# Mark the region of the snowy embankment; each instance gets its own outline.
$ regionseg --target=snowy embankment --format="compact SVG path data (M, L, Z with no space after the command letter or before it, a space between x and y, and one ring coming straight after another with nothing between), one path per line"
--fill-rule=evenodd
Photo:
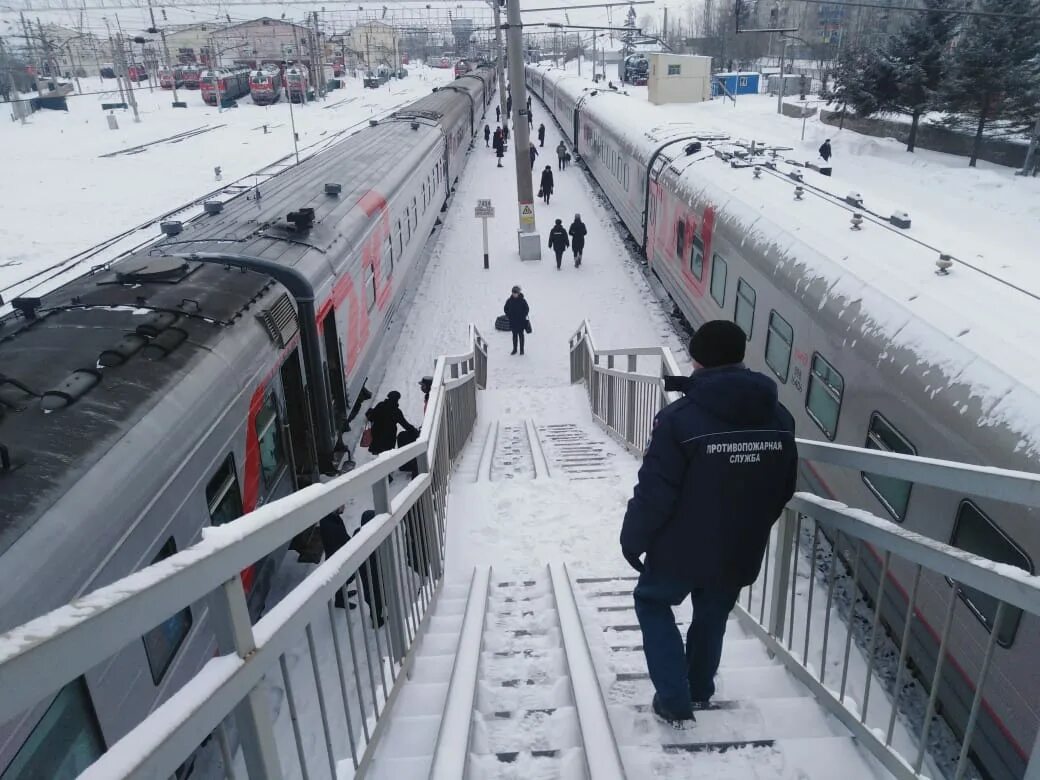
M188 108L172 109L172 92L142 84L135 86L141 121L135 124L131 111L115 110L119 129L111 130L101 104L121 101L114 80L80 79L83 94L68 97L69 113L43 110L32 115L24 126L16 122L0 123L0 146L8 150L0 183L0 208L6 217L0 225L0 289L41 269L194 199L293 153L293 119L301 152L338 131L425 95L435 86L453 79L452 71L419 67L410 69L408 78L374 89L364 89L359 79L344 79L345 88L330 92L325 99L291 107L284 99L270 106L256 106L248 95L239 99L237 108L219 110L202 102L200 90L177 90ZM93 265L112 259L103 253L89 263ZM220 181L214 176L217 165L222 169ZM198 130L182 139L170 137Z

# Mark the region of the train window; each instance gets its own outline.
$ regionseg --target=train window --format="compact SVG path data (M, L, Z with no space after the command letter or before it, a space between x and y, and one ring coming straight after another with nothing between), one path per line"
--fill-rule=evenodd
M793 346L793 328L783 317L774 310L770 313L766 343L766 350L765 355L767 364L781 381L786 383L788 377L790 360Z
M839 372L818 353L814 353L812 362L806 401L806 408L810 416L830 440L834 440L843 396L844 381Z
M265 487L269 490L273 488L285 464L285 458L281 440L281 434L274 394L268 394L255 420L255 430L258 442L262 477Z
M412 220L412 227L415 228L417 227L418 217L417 202L415 196L412 199L412 208L411 212ZM409 231L409 237L411 234Z
M862 479L896 521L902 522L906 513L911 492L912 482L900 479L862 471ZM871 416L865 446L869 449L911 455L917 455L917 449L886 419L876 412Z
M691 271L698 280L701 280L703 276L703 271L704 249L702 240L698 236L694 235L692 239L692 245L690 261Z
M75 778L100 757L106 748L85 682L81 676L61 689L5 770L0 775L0 780L35 780L39 778Z
M190 608L186 607L147 633L142 638L153 682L157 686L162 679L187 636L193 622ZM176 553L175 540L171 536L162 547L153 562L153 564L170 557Z
M993 561L1018 567L1032 574L1033 565L1026 553L995 524L972 501L964 500L959 507L951 539L951 545ZM986 627L992 632L999 602L995 597L967 586L958 587L958 594ZM996 641L1006 648L1012 644L1023 612L1009 605L1005 607Z
M676 223L675 231L676 237L676 252L680 260L685 253L685 238L686 226L684 221L681 220Z
M401 221L399 218L396 222L396 256L401 258L402 252L402 228Z
M728 265L724 258L717 253L714 253L711 277L710 292L712 297L720 307L724 307L727 282Z
M741 277L738 281L734 316L734 320L744 331L749 342L753 331L754 314L757 296L756 291Z
M235 467L233 455L229 454L218 471L210 480L206 489L206 497L212 524L218 526L229 522L243 515L243 507Z

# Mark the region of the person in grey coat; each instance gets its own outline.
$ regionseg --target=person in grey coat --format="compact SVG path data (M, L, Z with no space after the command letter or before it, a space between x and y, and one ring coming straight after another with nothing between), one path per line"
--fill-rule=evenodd
M531 169L533 170L533 165L534 167L536 157L538 156L538 152L536 147L533 142L530 145L529 152Z

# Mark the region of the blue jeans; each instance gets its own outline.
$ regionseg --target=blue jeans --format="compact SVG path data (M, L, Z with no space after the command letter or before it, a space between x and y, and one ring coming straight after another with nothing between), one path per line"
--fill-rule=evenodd
M739 588L693 588L658 577L645 570L641 575L634 591L635 609L643 636L643 646L650 677L664 707L680 717L691 713L691 702L707 702L715 693L714 678L720 662L724 635L728 616L739 595ZM688 595L692 598L693 614L684 649L681 635L675 623L672 607L681 604Z

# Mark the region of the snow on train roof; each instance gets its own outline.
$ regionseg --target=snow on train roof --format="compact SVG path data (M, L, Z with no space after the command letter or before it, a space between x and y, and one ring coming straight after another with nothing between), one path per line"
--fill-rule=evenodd
M920 371L933 398L949 385L966 383L982 409L979 426L1003 423L1023 437L1016 449L1040 457L1040 343L1036 324L1040 319L1040 224L1022 224L1014 234L988 229L984 213L973 224L957 224L943 214L943 193L937 193L934 202L902 203L897 182L888 193L860 187L853 173L837 171L831 178L792 162L792 151L767 152L736 163L759 163L760 177L754 176L754 165L735 167L716 153L747 155L749 139L719 139L718 121L706 113L704 124L676 121L672 110L639 101L638 111L633 110L634 97L597 87L589 80L569 76L559 85L570 94L599 89L588 105L641 153L643 161L666 140L697 134L702 138L702 150L686 156L679 144L671 148L672 166L691 193L702 191L753 237L775 244L805 266L807 282L820 277L827 283L827 296L861 303L861 311L869 317L862 331L913 350L919 365L902 368ZM911 228L903 230L882 221L898 209L910 212ZM861 194L864 208L881 216L876 221L843 200L851 191ZM940 252L950 254L955 261L947 276L936 274ZM805 195L795 200L793 170L803 174ZM857 210L865 216L861 230L852 230L851 217ZM937 368L934 388L926 383L929 373ZM775 171L765 167L766 161L775 161Z

